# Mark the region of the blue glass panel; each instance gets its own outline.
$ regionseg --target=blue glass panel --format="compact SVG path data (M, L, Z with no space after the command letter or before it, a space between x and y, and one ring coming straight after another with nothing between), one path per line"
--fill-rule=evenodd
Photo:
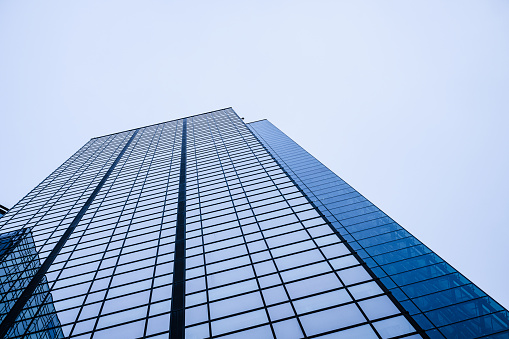
M335 208L328 208L331 213L336 216L337 219L344 220L356 217L367 215L371 213L376 213L381 212L374 205L370 204L363 204L367 206L351 210L350 209L350 208L343 207Z
M341 223L346 227L368 221L375 220L385 217L385 214L381 211L377 211L371 212L367 214L361 215L346 219L341 218Z
M458 273L455 272L451 274L440 276L427 280L422 281L408 285L402 287L403 291L411 298L413 298L428 294L434 293L438 291L444 290L469 283L467 279Z
M447 338L458 339L476 338L482 336L493 334L499 332L503 332L496 335L489 336L489 338L509 338L509 332L507 329L509 325L509 318L506 311L481 316L469 321L464 321L439 328L440 330Z
M427 317L437 326L441 326L465 320L504 310L498 304L486 297L485 297L465 302L426 312Z
M406 271L415 270L422 267L427 267L427 266L443 262L437 255L433 253L428 254L424 255L418 257L410 258L392 264L382 265L383 270L391 275Z
M412 237L408 237L403 239L393 239L378 245L366 248L366 249L371 255L375 256L386 253L395 251L413 246L422 245L418 242Z
M386 216L383 216L383 217L376 219L371 220L355 224L355 225L346 226L346 224L341 223L342 226L347 228L351 233L360 231L368 229L372 229L372 235L376 235L378 232L372 228L391 223L393 223L393 220Z
M398 250L391 251L380 255L374 256L373 259L380 265L382 265L398 261L404 260L409 258L423 255L432 252L425 246L421 244L419 245L410 247ZM397 241L401 245L407 241ZM412 237L408 239L413 239Z
M422 297L414 298L413 300L418 307L423 311L427 311L443 307L443 305L449 305L463 302L481 297L485 297L486 296L482 291L472 284L468 284L457 287L437 292L431 295L427 295Z
M396 274L391 275L392 279L400 286L408 285L409 284L413 284L420 281L429 279L435 277L452 273L456 273L453 268L444 262L441 263L424 267L407 272Z
M412 236L408 232L402 229L397 230L392 232L374 234L370 237L359 241L364 247L369 247L405 238ZM380 228L376 227L376 232L380 232ZM372 232L375 233L375 231Z
M383 234L388 232L392 232L397 230L401 230L400 226L394 223L389 223L389 224L378 226L373 229L369 229L357 232L352 232L355 236L356 239L360 240L366 238L371 237L378 234Z

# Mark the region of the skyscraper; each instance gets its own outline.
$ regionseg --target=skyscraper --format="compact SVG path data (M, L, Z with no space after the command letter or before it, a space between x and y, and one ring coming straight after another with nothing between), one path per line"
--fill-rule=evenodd
M266 120L246 124L230 108L202 114L92 139L11 209L0 221L1 283L0 338L168 338L244 337L250 338L509 338L509 315L507 311Z

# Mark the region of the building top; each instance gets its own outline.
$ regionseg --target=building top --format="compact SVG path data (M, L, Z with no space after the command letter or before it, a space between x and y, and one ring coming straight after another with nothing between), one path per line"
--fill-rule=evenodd
M236 114L232 107L226 107L226 108L210 111L208 112L191 115L184 117L176 119L174 119L162 122L139 127L138 128L134 128L127 130L108 134L92 138L90 139L96 139L101 138L103 137L117 134L136 130L143 128L159 125L175 121L184 120L182 119L190 118L194 117L222 111L229 110Z

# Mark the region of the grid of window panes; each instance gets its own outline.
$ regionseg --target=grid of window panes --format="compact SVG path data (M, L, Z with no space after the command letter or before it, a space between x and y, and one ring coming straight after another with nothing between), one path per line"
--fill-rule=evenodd
M354 249L431 338L507 338L509 334L509 315L507 311L390 218L268 121L262 120L248 125L253 132L326 217Z
M414 329L349 250L232 110L227 109L187 118L187 185L185 317L185 330L188 337L223 337L243 335L284 338L329 336L386 338L394 336L417 337ZM23 270L29 280L34 271L29 268L51 259L50 252L76 219L79 223L56 256L45 277L21 312L6 337L15 338L30 334L43 339L51 324L44 321L54 308L59 319L53 323L56 334L60 325L65 337L74 338L167 338L170 325L173 268L183 120L177 120L91 140L8 212L0 221L0 232L4 234L26 228L33 239L33 254ZM88 198L100 188L92 203ZM12 283L11 292L17 288Z
M181 124L172 122L140 129L72 235L48 274L48 279L52 282L51 291L65 335L71 338L106 338L110 337L137 338L153 332L155 327L168 327L171 292L176 205L179 169Z
M2 234L18 231L22 228L30 230L30 234L32 246L29 254L20 254L16 260L23 264L17 271L26 282L8 285L6 295L10 302L6 302L0 316L0 322L4 319L13 306L13 300L21 294L20 288L24 288L31 279L37 267L39 267L76 214L83 205L93 189L104 173L103 167L112 161L108 160L117 153L119 141L107 138L101 142L91 140L10 210L0 221L0 226ZM24 334L19 332L21 328L40 329L40 324L45 322L45 310L52 308L51 300L45 278L38 286L23 310L19 314L17 321L10 329L6 337L12 337ZM33 314L31 309L39 307L40 318L33 322L27 325L27 317ZM14 251L18 253L24 253L24 240ZM121 133L116 139L123 138ZM41 305L44 299L47 305ZM44 337L43 333L38 337Z
M114 156L120 152L119 148L124 141L125 133L101 139L93 139L86 144L13 207L0 220L0 231L3 233L25 227L32 227L38 224L37 228L50 230L73 219L99 181L113 161Z
M2 231L9 230L24 225L26 229L30 229L34 242L34 254L31 258L33 265L28 265L24 272L28 280L35 273L33 269L29 271L30 267L38 266L46 260L48 255L76 215L97 185L124 145L129 133L122 133L117 135L106 137L101 140L92 140L79 151L9 211L2 222ZM65 259L70 256L69 247L77 241L70 239L55 261L50 270L21 312L7 334L7 338L21 337L34 333L39 333L38 337L44 338L43 332L39 332L39 324L46 318L44 309L55 307L57 311L62 310L62 305L80 302L79 291L79 284L71 286L87 276L62 279L55 285L57 271L66 265L79 262ZM74 267L74 272L83 272L85 267ZM58 319L65 319L65 312L58 312ZM24 333L19 333L20 324L26 329ZM82 258L80 262L89 261L89 258ZM32 315L31 319L27 319L27 315ZM76 237L80 232L72 234ZM55 321L55 326L59 326Z
M405 337L420 337L409 323L347 248L303 196L279 166L260 144L245 125L231 110L188 118L187 149L186 288L186 336L190 338L225 337L299 338L303 337L384 338L401 335Z

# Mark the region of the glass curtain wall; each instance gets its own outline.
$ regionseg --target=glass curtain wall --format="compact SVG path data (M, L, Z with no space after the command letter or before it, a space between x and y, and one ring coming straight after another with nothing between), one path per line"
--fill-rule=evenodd
M229 110L219 114L201 115L188 119L186 251L186 335L199 338L213 336L235 337L240 335L285 338L336 336L356 338L386 338L399 335L420 337L357 259L303 195L296 186L238 117Z
M0 234L6 237L25 231L33 239L32 252L18 268L27 278L27 285L5 284L3 295L18 293L15 302L3 302L0 318L5 338L31 337L36 338L167 338L169 332L173 338L185 336L189 338L255 336L266 338L330 337L353 338L419 338L419 328L379 282L359 257L308 199L294 181L232 110L226 109L92 139L0 219Z
M366 263L392 294L426 333L430 338L509 338L509 314L506 310L433 252L354 189L268 121L262 120L247 125L286 171L356 252Z

